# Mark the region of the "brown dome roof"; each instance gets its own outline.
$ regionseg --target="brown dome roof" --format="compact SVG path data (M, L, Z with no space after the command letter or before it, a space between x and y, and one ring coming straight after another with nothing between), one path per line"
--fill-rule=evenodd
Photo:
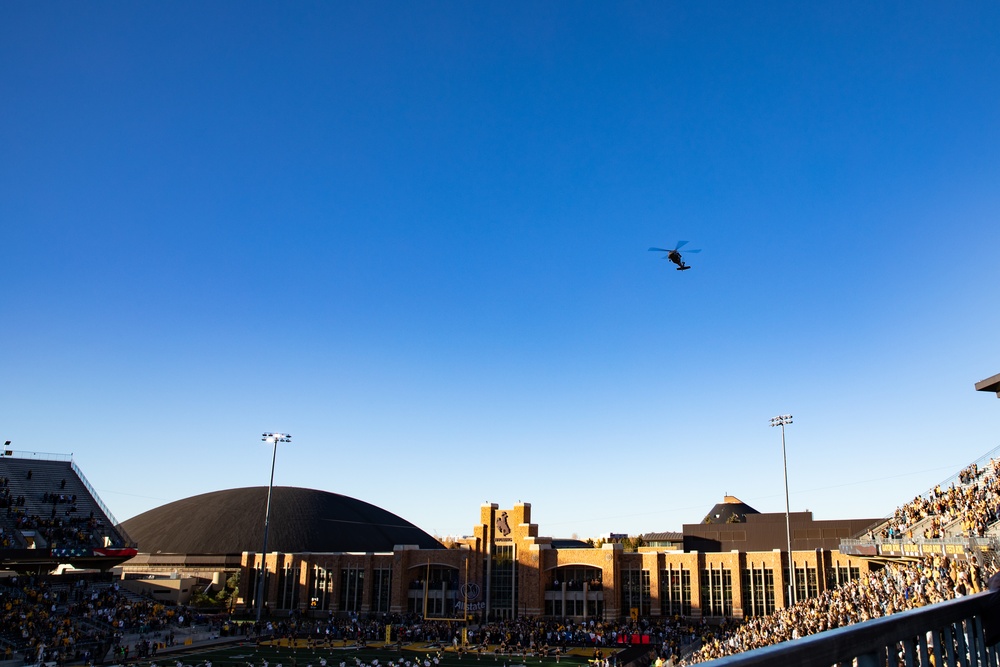
M330 492L292 487L274 487L272 492L268 534L268 552L298 553L309 552L389 552L396 545L405 544L434 549L444 548L433 537L401 517L366 502ZM140 553L207 554L227 554L261 551L267 494L267 487L248 487L207 493L176 501L148 511L124 522L123 527L137 544Z

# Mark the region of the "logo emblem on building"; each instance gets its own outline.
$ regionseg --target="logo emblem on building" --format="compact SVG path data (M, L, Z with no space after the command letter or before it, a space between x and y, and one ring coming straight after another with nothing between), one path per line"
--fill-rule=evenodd
M505 537L510 535L511 531L508 521L508 513L505 511L499 513L496 519L496 531Z
M477 600L481 592L480 586L474 582L462 584L460 591L461 595L469 600Z

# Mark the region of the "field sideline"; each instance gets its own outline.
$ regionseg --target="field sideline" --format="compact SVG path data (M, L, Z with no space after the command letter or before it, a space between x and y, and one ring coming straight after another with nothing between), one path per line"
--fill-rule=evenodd
M480 653L474 651L460 652L451 646L438 642L415 642L402 645L369 641L365 647L351 643L340 647L336 641L328 645L309 645L307 640L299 639L292 641L282 639L263 642L258 644L247 641L231 644L185 648L140 661L130 660L129 664L143 667L284 667L391 667L471 667L471 663L483 663L483 667L519 667L569 665L573 667L581 667L595 662L595 648L574 647L557 657L543 657L530 653L501 655L494 652L498 647L491 645ZM601 658L613 665L619 649L600 647Z

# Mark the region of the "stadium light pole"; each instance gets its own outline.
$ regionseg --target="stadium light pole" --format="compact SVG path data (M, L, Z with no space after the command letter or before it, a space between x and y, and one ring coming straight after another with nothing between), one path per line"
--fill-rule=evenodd
M771 427L781 426L783 463L784 475L784 482L786 505L786 533L788 553L789 571L789 593L788 598L794 605L797 601L797 597L795 585L795 576L790 528L790 517L786 451L785 442L785 426L793 423L791 414L777 416L771 419L770 423Z
M273 448L271 470L266 504L263 537L261 567L258 588L256 618L257 622L261 622L262 609L264 602L264 584L266 576L266 558L268 538L269 517L275 465L277 444L281 442L291 442L291 435L279 433L262 433L262 441L273 443Z

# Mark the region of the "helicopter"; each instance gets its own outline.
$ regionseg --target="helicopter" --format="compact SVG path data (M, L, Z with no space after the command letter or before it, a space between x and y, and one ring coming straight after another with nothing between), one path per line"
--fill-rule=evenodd
M679 249L688 243L688 241L679 241L676 245L674 249L667 249L651 247L650 246L649 251L656 251L665 252L668 254L663 258L670 260L678 266L677 270L681 271L690 269L692 267L684 263ZM685 252L696 253L701 252L701 249L690 249Z

